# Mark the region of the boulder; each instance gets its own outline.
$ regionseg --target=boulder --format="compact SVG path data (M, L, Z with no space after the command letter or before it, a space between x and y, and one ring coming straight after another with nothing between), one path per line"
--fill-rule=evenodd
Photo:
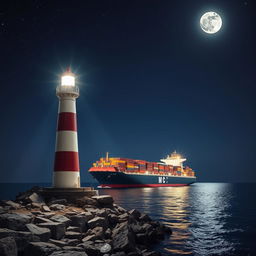
M131 216L133 216L137 221L141 215L141 214L138 210L134 209L133 209L128 212Z
M80 239L71 239L65 238L61 240L65 241L67 246L76 246L81 242Z
M119 222L123 222L128 220L128 214L126 213L124 213L118 216Z
M37 216L38 217L35 217L33 222L37 224L40 223L47 223L51 222L49 223L53 222L49 219Z
M40 203L40 204L44 203L44 200L43 199L40 195L35 192L33 193L29 196L27 197L29 198L27 198L30 203Z
M42 206L42 204L40 203L31 203L31 208L41 208Z
M79 245L85 250L85 251L88 256L96 256L100 255L100 248L96 247L93 242L89 241L85 242Z
M68 226L71 222L71 220L63 215L55 215L51 217L50 220L56 222L62 223L66 225L64 226Z
M63 205L67 205L67 200L63 198L64 199L53 199L48 203L49 205L58 204Z
M82 238L82 234L79 232L78 232L69 231L65 232L65 238L72 239L81 239Z
M107 227L107 222L105 218L101 217L96 217L88 221L88 225L91 229L97 227L95 226L99 226L105 228Z
M68 250L69 251L64 250L66 251L58 251L54 252L51 254L49 255L52 256L71 256L69 255L76 256L89 256L86 253L81 251L80 253L80 251ZM70 247L68 248L70 249Z
M96 213L97 216L100 217L105 217L103 218L107 217L107 213L105 209L99 209Z
M104 233L106 238L111 238L112 232L110 228L109 228L104 232L106 233Z
M21 205L18 203L16 203L10 200L6 201L5 200L5 205L8 206L10 206L10 209L16 209L21 208Z
M153 220L146 214L142 214L139 218L139 220L145 222L149 222Z
M67 245L66 241L61 240L49 239L49 242L56 245L56 246L61 247L67 246Z
M36 225L29 223L31 224L26 224L26 226L28 230L29 231L34 235L38 237L39 237L40 241L46 242L50 239L51 235L51 233L50 229L46 228L39 227Z
M77 232L81 232L81 231L80 227L73 226L69 226L69 228L68 226L66 230L69 231Z
M85 216L83 215L73 215L75 216L70 216L71 223L69 224L71 225L79 228L81 232L85 232L86 230L86 223L87 221Z
M14 238L12 237L5 237L0 239L0 255L3 256L14 256L18 255L18 252L16 243Z
M110 253L112 249L111 245L107 243L104 244L104 245L100 247L100 253L104 254L105 253Z
M57 246L51 243L41 242L31 242L29 244L25 250L24 255L25 256L32 256L30 255L37 256L42 256L49 255L55 251L60 250L60 247Z
M46 212L51 212L51 209L46 205L42 205L41 207L41 211Z
M24 226L32 220L31 216L19 213L8 213L4 214L1 214L0 217L0 227L7 228L14 230L26 230L26 226Z
M134 236L131 230L129 230L127 223L122 223L118 225L117 226L113 231L112 233L113 243L113 247L115 251L123 251L127 252L135 249L135 241Z
M0 238L11 237L13 237L16 243L18 250L18 251L22 251L25 249L29 242L38 241L40 240L37 237L33 236L31 232L16 231L7 229L1 229L0 227Z
M98 206L98 203L96 199L90 198L85 196L85 197L80 198L75 201L75 205L79 207L84 207L86 205L94 206Z
M95 199L100 206L109 206L113 205L114 200L113 200L112 196L108 195L102 195L100 196L93 196L92 199Z
M51 238L59 240L60 239L63 237L64 237L65 233L65 224L61 223L49 222L47 223L42 223L38 224L38 226L43 228L47 228L51 230Z
M55 211L64 210L65 209L65 205L59 204L52 204L51 206L50 204L50 209Z
M111 226L115 226L119 221L119 217L115 214L109 214L108 216L108 220Z

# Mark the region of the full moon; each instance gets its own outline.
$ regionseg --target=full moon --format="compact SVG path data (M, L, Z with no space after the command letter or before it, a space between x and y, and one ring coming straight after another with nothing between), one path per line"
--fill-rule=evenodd
M215 12L207 12L201 17L200 21L200 25L202 30L207 33L212 34L213 34L219 31L222 25L222 20L220 16Z

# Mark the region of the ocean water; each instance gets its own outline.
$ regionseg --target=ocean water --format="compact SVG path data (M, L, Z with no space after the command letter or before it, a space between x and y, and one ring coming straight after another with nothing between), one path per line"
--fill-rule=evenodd
M246 184L214 183L196 183L190 186L184 187L142 188L122 189L101 189L99 193L112 195L116 203L128 209L136 208L142 212L149 214L153 219L158 220L169 226L173 229L173 234L156 247L164 255L244 255L252 256L256 254L256 184L250 183ZM14 198L17 193L31 187L31 184L2 184L0 187L0 199Z

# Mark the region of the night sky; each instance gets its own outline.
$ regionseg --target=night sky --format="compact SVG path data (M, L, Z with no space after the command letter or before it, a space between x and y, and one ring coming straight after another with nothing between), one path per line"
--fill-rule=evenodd
M54 155L58 100L54 93L62 72L70 65L77 78L80 89L80 96L77 102L79 151L82 182L94 180L87 172L92 163L109 151L112 156L157 161L176 149L188 159L187 163L195 170L199 181L256 182L255 132L256 128L256 104L255 99L256 87L256 42L255 15L256 9L252 1L199 1L192 0L182 1L117 0L87 1L15 1L1 1L0 12L0 46L1 126L1 163L0 182L51 182ZM211 35L204 33L199 26L200 16L207 11L215 11L221 15L224 24L218 33Z

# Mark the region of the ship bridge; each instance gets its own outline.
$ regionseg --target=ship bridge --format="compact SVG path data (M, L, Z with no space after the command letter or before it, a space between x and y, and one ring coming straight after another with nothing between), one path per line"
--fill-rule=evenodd
M169 155L167 155L167 157L163 159L160 159L160 161L165 163L166 165L170 165L180 167L183 169L183 162L187 161L186 160L186 158L182 158L184 157L180 154L179 154L175 151Z

